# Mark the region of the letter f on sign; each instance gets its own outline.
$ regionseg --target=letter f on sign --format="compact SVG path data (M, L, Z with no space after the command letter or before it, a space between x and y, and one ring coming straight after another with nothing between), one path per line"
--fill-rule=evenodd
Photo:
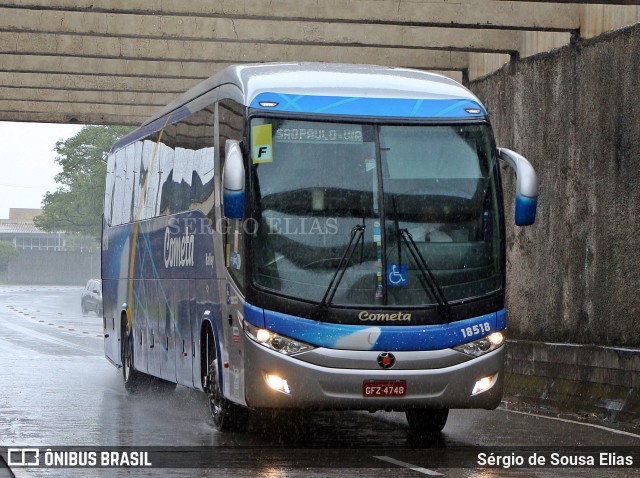
M271 145L256 145L254 148L254 153L253 155L255 163L264 162L271 162L272 158Z
M261 163L272 162L272 146L273 142L272 125L268 122L267 124L257 125L251 128L251 150L253 163Z

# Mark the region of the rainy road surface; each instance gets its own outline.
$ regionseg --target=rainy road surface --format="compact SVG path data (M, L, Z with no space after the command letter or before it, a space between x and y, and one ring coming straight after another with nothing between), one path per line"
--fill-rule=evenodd
M8 447L36 447L40 449L91 450L99 454L106 449L81 447L133 447L126 450L148 451L169 461L173 468L98 468L12 467L12 473L0 463L0 478L38 476L107 476L324 477L409 477L430 476L471 477L640 476L640 468L590 467L587 451L613 451L624 458L624 453L635 453L634 460L639 461L640 435L507 410L453 410L444 431L436 440L418 442L409 436L404 414L376 412L315 413L304 416L254 417L250 433L222 434L213 429L205 394L184 388L128 395L122 383L121 373L102 356L102 321L91 313L83 318L80 312L80 288L62 287L0 286L0 447L6 463ZM498 456L528 461L533 452L550 460L555 451L554 467L492 467L490 460ZM557 467L563 460L569 464L581 457L585 466Z

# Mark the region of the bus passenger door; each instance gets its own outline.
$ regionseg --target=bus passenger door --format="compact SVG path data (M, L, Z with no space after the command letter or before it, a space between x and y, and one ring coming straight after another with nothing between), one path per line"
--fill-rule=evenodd
M223 368L223 376L224 394L231 400L242 404L246 404L245 400L244 381L244 356L242 331L242 327L240 322L243 318L244 298L236 285L232 280L227 280L225 287L225 302L222 306L222 314L221 335L220 339L225 345L223 355L223 360L229 364L228 368Z
M226 398L240 404L245 404L244 361L244 336L241 323L243 319L246 260L245 251L245 227L246 223L243 219L245 178L242 142L245 131L244 107L232 98L239 92L230 86L221 88L216 114L217 136L222 184L219 190L222 195L222 215L223 225L220 236L222 256L216 267L220 288L221 315L217 330L222 362L227 362L222 369L223 392Z
M244 252L243 221L231 219L227 219L227 230L225 236L225 256L226 270L225 299L222 308L222 338L226 345L228 368L223 370L224 387L225 395L232 400L244 404L244 357L242 324L245 300L242 290L244 283L244 263L245 259Z

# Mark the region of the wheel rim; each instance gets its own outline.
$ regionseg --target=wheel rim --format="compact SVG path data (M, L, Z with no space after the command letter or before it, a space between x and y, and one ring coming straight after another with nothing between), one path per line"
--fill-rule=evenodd
M128 382L130 376L131 362L131 356L129 343L128 338L125 338L124 346L123 361L123 370L124 378L125 382Z
M209 373L209 388L208 392L209 398L209 402L212 415L215 418L219 417L222 411L222 400L221 396L218 382L217 377L217 359L213 359L210 366Z

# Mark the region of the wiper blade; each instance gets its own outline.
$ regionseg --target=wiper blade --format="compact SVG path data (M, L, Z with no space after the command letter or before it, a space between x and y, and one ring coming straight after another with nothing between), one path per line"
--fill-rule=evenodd
M438 309L442 318L448 321L451 320L451 308L446 298L421 252L418 248L410 232L406 229L398 229L398 233L402 239L406 244L409 251L413 259L418 266L424 280L428 286L431 293L438 303ZM421 282L426 291L427 289L424 284Z
M318 320L324 318L342 279L346 271L348 265L360 240L364 243L364 233L366 226L363 224L358 224L352 228L350 240L344 251L340 261L336 269L321 301L316 308L311 314L311 319Z
M448 302L426 261L415 243L411 234L406 228L400 229L396 205L396 196L392 194L392 208L394 215L394 223L397 235L398 259L400 266L402 265L402 241L405 242L414 261L418 266L422 275L424 282L420 281L425 291L433 297L438 303L438 310L443 319L447 321L451 321L451 310Z

